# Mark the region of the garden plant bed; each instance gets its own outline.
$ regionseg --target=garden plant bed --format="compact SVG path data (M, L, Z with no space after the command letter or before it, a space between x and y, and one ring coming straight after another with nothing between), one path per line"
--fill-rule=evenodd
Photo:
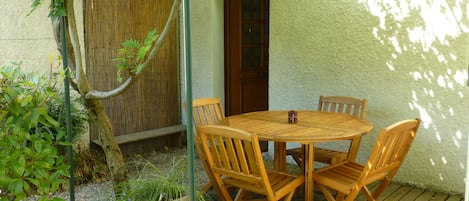
M125 158L130 178L134 178L138 174L138 170L141 169L146 162L150 162L156 166L160 171L167 172L171 169L173 164L178 160L186 160L187 152L186 147L180 148L167 148L162 151L149 153L142 155L136 155ZM96 183L91 183L75 186L75 201L113 201L115 200L112 183L109 179L108 181ZM203 184L208 181L208 179L202 165L196 156L195 162L196 180L198 184ZM70 196L69 191L57 193L57 196L69 200ZM33 196L28 199L28 201L34 201L38 199L37 197Z
M187 150L185 146L181 148L166 148L162 151L149 153L141 155L135 155L125 158L130 178L134 178L138 175L138 171L142 169L145 163L150 162L163 172L168 172L178 160L183 160L187 163ZM110 180L97 183L91 183L75 186L75 201L115 201L112 184ZM201 162L198 158L196 153L195 162L195 172L196 188L200 187L209 181ZM57 196L69 200L69 191L57 193ZM217 200L216 196L212 190L208 192L208 193L213 200ZM297 166L293 164L287 167L290 169L296 169ZM266 163L267 168L272 165L271 161ZM27 201L34 201L38 198L32 197ZM267 152L265 157L268 158Z

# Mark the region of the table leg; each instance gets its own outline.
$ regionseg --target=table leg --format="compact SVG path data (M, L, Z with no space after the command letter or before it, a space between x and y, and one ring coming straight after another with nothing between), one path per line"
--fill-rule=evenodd
M274 170L282 171L286 171L286 143L284 142L274 142Z
M306 144L304 151L305 151L304 156L305 156L303 162L304 162L304 166L305 184L305 191L304 200L309 201L313 201L314 199L314 152L313 154L314 147L314 143L309 143L311 144Z
M361 136L357 136L357 137L352 138L350 145L348 157L348 160L353 161L356 159L360 144L361 140Z

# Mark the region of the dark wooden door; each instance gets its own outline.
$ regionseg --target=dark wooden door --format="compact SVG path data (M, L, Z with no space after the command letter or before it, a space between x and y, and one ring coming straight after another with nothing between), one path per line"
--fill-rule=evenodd
M268 68L269 28L269 0L225 0L225 96L225 108L227 116L237 114L254 111L268 110Z

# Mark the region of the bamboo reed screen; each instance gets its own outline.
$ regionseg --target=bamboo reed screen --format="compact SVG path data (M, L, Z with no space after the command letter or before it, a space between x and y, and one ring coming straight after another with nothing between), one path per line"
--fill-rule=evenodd
M94 0L86 0L84 4L85 47L87 74L94 89L105 90L110 90L118 86L116 62L112 60L118 57L118 49L122 47L122 42L128 39L136 39L142 41L151 29L156 29L159 34L165 25L173 0L114 0L110 1ZM103 101L105 109L111 120L115 136L174 125L181 124L180 97L179 56L179 41L177 20L173 22L171 30L152 62L138 82L124 93L116 97ZM92 127L89 134L92 140L97 138L97 129Z

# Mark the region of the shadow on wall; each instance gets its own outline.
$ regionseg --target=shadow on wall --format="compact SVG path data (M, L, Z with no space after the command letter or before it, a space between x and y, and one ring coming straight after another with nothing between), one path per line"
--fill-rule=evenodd
M402 94L396 96L405 96L408 100L408 108L419 113L423 122L420 129L425 130L425 135L418 136L409 156L406 160L421 164L417 167L428 167L428 170L417 169L405 165L398 175L403 179L407 176L417 177L436 186L426 188L437 188L443 181L457 183L454 191L461 191L460 187L464 185L464 179L460 175L465 175L467 146L467 122L468 116L466 111L468 106L466 87L469 46L469 31L468 6L461 3L440 1L420 0L399 1L395 0L386 1L358 0L372 16L376 17L378 22L375 27L371 27L371 33L382 46L389 47L386 64L388 73L404 73L409 76L396 76L395 82L403 81L416 84L409 84L410 89L402 90Z

